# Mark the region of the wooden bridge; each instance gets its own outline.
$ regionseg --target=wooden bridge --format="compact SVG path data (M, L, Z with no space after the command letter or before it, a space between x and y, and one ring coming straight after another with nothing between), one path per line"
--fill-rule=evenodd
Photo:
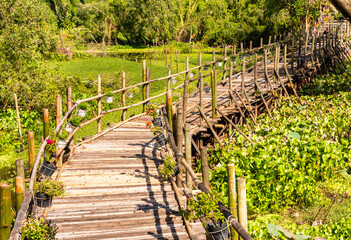
M269 114L272 107L279 105L278 98L284 95L288 100L290 94L297 95L296 88L302 79L309 81L318 73L326 73L332 67L343 67L343 59L350 59L350 45L344 40L351 35L347 24L336 24L334 29L334 25L312 31L304 36L294 37L289 35L279 41L269 40L265 46L261 40L261 47L246 49L237 54L239 63L232 61L225 49L223 68L218 68L215 52L211 63L202 64L200 59L199 65L185 71L154 80L149 79L145 68L143 82L134 86L142 88L144 97L141 102L126 107L125 97L130 86L111 92L122 95L122 107L113 110L101 111L101 99L105 96L99 91L97 96L80 100L73 104L68 96L68 110L64 117L57 123L56 132L60 131L63 125L81 103L98 99L98 115L84 123L71 133L68 139L72 139L78 130L94 121L98 122L98 134L70 148L74 153L56 174L56 178L66 185L66 195L62 198L54 198L52 208L37 210L59 226L57 239L205 239L205 231L200 222L190 223L179 214L179 209L183 209L186 204L186 198L199 191L209 191L192 170L191 158L182 155L184 142L182 136L185 123L193 137L191 142L193 155L200 154L200 148L204 145L199 135L212 136L220 145L223 138L228 136L228 128L241 132L236 125L254 123L258 113L264 111ZM168 114L164 116L164 132L173 144L163 147L158 144L153 134L146 127L146 122L152 119L144 113L126 119L126 109L142 105L166 95ZM11 234L11 239L18 239L20 232L20 225L28 211L37 169L46 144L45 140L38 154L32 174L31 183L16 220L15 226ZM179 168L184 168L182 173L168 181L162 181L158 171L166 151L177 159ZM101 131L101 117L115 111L122 111L122 121ZM223 205L222 209L230 223L244 239L252 239ZM149 96L150 84L161 81L168 81L168 91L155 96ZM172 91L183 88L183 96L176 102L172 101ZM185 82L172 89L171 82L173 77L182 77ZM189 83L197 81L197 89L189 94ZM190 78L191 71L198 71L198 77ZM205 86L206 77L211 79L211 86ZM240 72L235 72L236 65L241 67ZM242 133L247 140L251 141L249 136ZM203 70L209 64L210 71ZM184 144L189 147L189 142Z

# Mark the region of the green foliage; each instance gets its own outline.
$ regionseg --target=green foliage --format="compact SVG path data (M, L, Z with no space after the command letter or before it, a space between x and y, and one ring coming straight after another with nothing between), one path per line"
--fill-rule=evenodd
M33 216L29 216L26 220L22 222L21 232L21 236L25 239L34 240L40 240L45 239L50 240L54 240L58 229L58 227L50 221L46 220L43 218L38 218L38 219Z
M74 114L70 120L70 122L74 127L78 127L80 125L81 119L81 118L75 115Z
M87 110L89 105L86 101L85 103L83 103L79 104L79 108L83 110Z
M157 104L149 103L147 106L146 111L147 115L153 117L151 118L156 119L158 115L157 111L158 107Z
M176 164L176 161L168 154L164 157L163 161L163 165L158 168L159 171L163 179L166 180L170 178L173 174L174 172L174 168Z
M62 131L59 136L59 139L62 140L66 140L67 139L69 135L67 131L66 130L62 130Z
M64 186L62 182L58 181L49 178L47 179L41 180L37 185L37 191L41 194L46 194L50 196L55 196L60 197L58 196L63 196L65 192Z

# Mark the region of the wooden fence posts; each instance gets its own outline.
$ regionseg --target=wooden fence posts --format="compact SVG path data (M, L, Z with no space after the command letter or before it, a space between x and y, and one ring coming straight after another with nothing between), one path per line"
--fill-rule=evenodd
M142 63L142 81L145 82L147 81L147 73L146 64L146 60L143 60ZM148 87L144 84L143 86L142 84L142 100L145 100L146 98L146 87ZM147 111L146 110L146 103L144 103L143 106L143 112Z
M32 171L35 160L35 151L34 136L34 132L32 131L28 131L27 135L28 137L28 147L29 155L28 153L29 158L28 162L29 166L29 173L33 172Z
M56 128L61 120L62 114L62 96L60 95L56 95L56 117L55 126Z
M211 86L212 102L212 119L216 119L216 111L217 95L217 75L215 70L214 69L211 73Z
M99 73L97 76L97 95L101 95L102 91L101 90L101 76ZM98 111L97 115L100 116L102 111L102 100L103 99L99 98L97 104L98 104L97 108L98 106L97 113ZM101 133L101 118L97 119L97 132L98 134Z
M238 202L238 217L239 221L243 228L247 231L248 227L247 216L247 212L246 193L246 179L242 177L238 177L240 178L237 178L237 184Z
M7 183L0 183L0 239L2 240L6 240L9 238L11 230L11 185Z
M183 123L187 122L186 121L187 106L188 94L189 75L188 71L185 76L184 86L183 93ZM190 69L189 68L189 57L187 57L186 60L186 70Z
M177 110L176 129L175 136L176 134L176 144L179 151L182 151L183 145L183 126L184 122L183 117L183 109L179 108ZM180 173L182 173L182 166L179 158L177 156L177 163ZM176 182L178 187L181 188L182 186L182 184L179 178L178 177Z
M228 179L229 195L228 197L229 207L230 210L235 219L238 219L237 212L238 212L237 207L237 196L236 191L235 174L235 170L234 163L229 163L231 164L227 164ZM238 240L239 237L237 232L232 228L232 235L231 239L234 240Z
M20 144L21 151L24 151L23 142L22 132L21 127L20 117L19 113L19 109L17 99L17 95L14 93L15 106L16 110L16 115L18 126L19 133L19 137L21 145Z
M122 107L125 107L126 105L126 91L124 90L121 95L122 95ZM126 86L126 78L125 73L122 69L122 88L125 88ZM122 112L122 121L125 121L126 119L126 117L127 109L123 109Z
M16 208L17 212L18 212L23 201L25 189L25 183L24 179L25 179L24 167L24 163L23 159L19 159L16 161L17 171L17 175L15 179L15 183L16 201Z
M200 148L201 156L201 161L202 179L203 184L204 182L205 187L209 187L210 183L209 178L209 168L208 164L207 149L206 147L202 147Z
M185 148L185 159L186 161L189 166L192 166L192 162L191 145L192 147L191 139L191 137L192 139L190 130L191 132L190 124L185 124L184 129ZM187 187L191 189L192 187L192 179L190 174L189 171L186 171L186 183Z

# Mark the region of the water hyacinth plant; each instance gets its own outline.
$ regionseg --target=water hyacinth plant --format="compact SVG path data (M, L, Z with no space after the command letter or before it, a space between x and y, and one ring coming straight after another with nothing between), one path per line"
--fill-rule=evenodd
M21 234L22 238L22 239L29 240L40 240L44 239L49 240L54 240L57 232L58 228L55 224L51 223L51 219L50 222L43 218L37 218L33 216L29 216L26 220L22 222Z

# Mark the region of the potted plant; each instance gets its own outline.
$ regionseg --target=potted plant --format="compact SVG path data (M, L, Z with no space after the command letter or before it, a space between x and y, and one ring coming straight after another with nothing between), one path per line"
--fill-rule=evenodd
M22 225L21 230L21 235L22 239L27 240L37 240L39 239L54 240L57 233L58 227L50 221L47 220L43 218L36 218L33 216L29 216L28 218L24 220L21 224Z
M49 159L53 158L52 163L53 163L56 158L55 152L56 150L56 140L54 139L46 139L47 144L45 148L46 153L45 154L46 156L42 166L39 171L45 176L50 176L56 171L57 167L53 164L50 163Z
M194 78L196 74L195 71L193 71L189 73L189 76L190 78Z
M107 103L113 103L113 93L109 93L105 95L106 104Z
M205 64L203 69L204 71L208 71L210 66L209 64Z
M171 77L171 82L172 84L176 84L177 82L177 80L175 76Z
M50 207L52 202L52 197L55 196L63 196L65 191L64 186L62 182L56 181L50 178L46 178L48 179L41 180L37 185L37 191L34 197L35 202L36 206L41 207Z
M80 117L85 117L86 113L87 113L88 103L82 103L78 105L80 106L79 107L77 115Z
M218 58L217 59L217 65L218 67L222 67L223 65L224 58L222 57Z
M135 86L131 86L128 90L127 94L129 98L133 98L135 94L139 93L139 88Z
M161 130L159 126L155 125L153 125L151 121L148 121L146 126L151 129L151 131L154 135L155 137L156 135L156 140L157 142L161 147L166 145L167 141L167 140L164 135L162 130Z
M75 116L74 116L70 119L69 123L71 124L72 128L69 130L73 130L71 132L80 125L80 121L81 121L79 117ZM67 130L66 128L67 132L70 132Z
M195 199L189 199L187 209L182 212L185 218L190 221L195 221L199 218L205 220L202 222L212 236L213 239L219 240L223 240L228 239L229 235L228 226L226 222L225 218L218 208L218 202L222 200L219 194L211 188L209 194L203 192L195 197Z
M164 180L166 180L170 178L172 176L174 176L174 168L176 165L176 161L168 154L166 154L165 158L164 156L162 167L161 165L158 169L160 173L160 174Z
M69 136L67 131L63 130L59 135L58 137L59 139L57 143L57 147L61 149L64 149L65 148L67 144L67 140L68 136Z
M209 93L211 90L210 86L209 88L209 83L208 82L204 82L204 89L206 93Z
M157 115L159 115L158 110L158 106L155 104L151 104L151 103L147 105L147 112L146 110L147 115L153 118L152 122L154 126L162 127L163 124L161 118Z

